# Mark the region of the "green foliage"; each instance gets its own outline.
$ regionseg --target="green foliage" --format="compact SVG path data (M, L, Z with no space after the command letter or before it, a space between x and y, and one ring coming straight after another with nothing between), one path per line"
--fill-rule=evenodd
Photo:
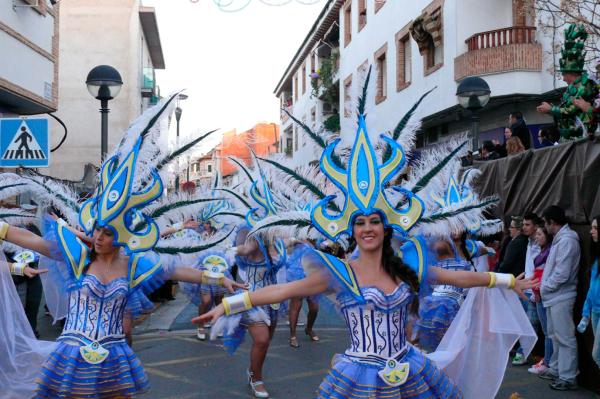
M341 128L340 120L340 116L339 113L337 113L330 116L325 120L323 125L325 129L326 130L332 132L339 132Z
M320 99L324 102L333 106L337 106L339 98L339 94L336 88L335 79L338 70L339 50L333 49L330 56L331 57L321 60L320 67L317 71L319 78L311 78L312 96Z

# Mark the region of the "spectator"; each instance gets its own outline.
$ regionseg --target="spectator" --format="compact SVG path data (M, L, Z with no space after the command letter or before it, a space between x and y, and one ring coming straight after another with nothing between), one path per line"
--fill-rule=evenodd
M523 219L517 216L512 216L509 229L510 239L507 245L504 255L496 271L503 273L511 273L516 277L525 271L525 261L528 242L528 238L522 233Z
M600 244L599 240L598 227L600 223L600 215L593 218L591 229L591 234L593 243L592 248L592 254L594 261L591 270L591 275L590 284L584 305L582 315L582 319L577 328L580 333L584 333L591 319L594 336L594 343L592 352L592 356L596 364L600 366L600 325L598 324L600 321L600 273L598 273L600 252Z
M547 147L555 145L555 143L552 139L552 128L554 128L550 125L551 126L545 126L541 128L540 129L538 133L538 141L540 145L540 149L541 148Z
M474 165L473 164L473 152L469 150L465 156L461 158L461 166L465 167Z
M521 141L520 138L516 137L510 137L507 141L506 145L506 149L507 153L508 156L518 154L523 152L526 150Z
M540 294L539 288L534 288L532 300L535 304L535 308L537 313L544 336L544 358L527 370L534 374L539 374L549 369L549 365L553 350L552 341L548 335L546 311L542 300ZM534 277L541 281L544 269L550 250L552 242L552 236L544 226L537 226L535 239L541 250L534 260Z
M493 142L489 140L485 140L487 141L484 141L483 146L481 150L481 160L486 160L484 161L499 159L500 157L496 150L495 146Z
M539 218L535 213L527 213L523 218L522 235L527 238L527 242L526 251L524 255L525 265L524 263L525 278L533 277L534 273L534 258L540 253L540 249L535 241L534 237ZM536 310L531 301L520 300L533 326L539 324ZM519 346L512 362L513 365L524 365L527 361L520 346ZM527 295L533 295L532 291L524 293Z
M569 226L563 209L557 206L550 206L543 213L546 228L555 237L546 262L540 288L541 298L546 310L548 334L552 340L553 354L549 364L549 369L539 374L539 378L554 380L549 384L552 389L563 391L577 389L576 378L578 373L577 364L577 344L573 319L573 309L577 292L578 273L580 257L580 248L578 235Z
M528 127L526 124L522 114L520 111L513 111L509 116L509 124L512 135L511 137L518 137L526 150L531 148L531 135Z

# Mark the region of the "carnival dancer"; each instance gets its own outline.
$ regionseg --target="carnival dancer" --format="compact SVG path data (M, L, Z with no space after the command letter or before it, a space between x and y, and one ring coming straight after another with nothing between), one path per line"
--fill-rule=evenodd
M190 201L171 202L166 208L155 201L163 194L163 186L159 171L174 155L162 153L156 142L161 130L154 127L176 96L172 96L136 120L114 154L103 163L100 175L101 184L91 198L79 205L66 188L57 185L55 190L48 190L48 180L24 177L23 182L32 182L32 191L51 192L50 199L60 202L66 214L78 212L78 217L82 230L91 237L91 249L62 221L47 220L44 238L24 229L0 221L0 239L34 251L46 257L49 271L68 298L67 320L56 346L45 362L37 381L36 398L130 398L148 389L148 381L140 362L126 342L123 328L126 315L136 315L154 307L145 295L160 286L166 278L197 283L211 279L206 273L187 267L174 267L178 258L169 259L169 254L198 252L224 240L227 236L217 238L206 245L176 247L175 243L178 239L160 239L159 225L165 222L160 216L189 205ZM245 287L224 277L221 283L231 291ZM26 384L25 377L15 374L15 381Z
M357 258L347 263L335 257L317 251L302 265L310 274L300 281L271 286L225 298L222 304L194 321L218 320L223 314L234 315L252 308L292 298L333 292L345 319L351 341L345 353L334 357L332 368L318 389L318 398L457 398L488 398L494 396L502 380L509 351L516 339L529 336L531 346L535 341L535 335L514 292L495 289L472 289L438 350L427 357L408 343L405 330L408 314L414 311L420 283L448 284L463 288L476 287L499 287L512 289L522 296L522 290L534 286L535 281L502 274L447 270L427 265L422 238L407 235L415 227L425 230L428 224L446 228L446 235L469 218L482 217L482 210L490 203L483 199L464 207L458 206L449 214L432 214L427 212L426 202L419 193L444 166L459 154L453 150L436 163L427 158L417 171L417 184L410 189L396 186L386 186L405 166L406 157L402 146L397 141L403 127L391 136L382 135L382 164L367 134L365 122L365 97L359 99L358 128L354 143L346 160L335 152L339 139L327 145L321 160L321 168L325 176L339 189L340 197L324 195L319 185L311 184L310 189L320 199L311 212L275 215L256 224L250 234L271 233L283 228L297 237L302 230L306 236L315 231L336 242L343 236L352 236L359 249ZM401 249L402 259L395 256L391 245L392 229L406 237ZM478 368L484 356L489 366L486 377L482 379ZM482 317L495 319L493 323L474 320ZM492 312L496 306L502 308L502 312ZM297 226L291 233L290 225ZM392 192L399 194L392 199Z

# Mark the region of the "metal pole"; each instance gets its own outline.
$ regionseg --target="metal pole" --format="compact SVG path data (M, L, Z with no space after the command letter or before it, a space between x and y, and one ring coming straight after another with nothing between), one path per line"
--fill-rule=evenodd
M178 106L175 111L176 119L176 145L178 148L179 144L180 124L181 113L181 110ZM175 183L175 192L179 192L180 179L179 178L179 156L177 159L177 173Z
M109 111L108 104L108 100L103 99L101 102L101 107L100 111L101 115L101 161L104 161L108 150L108 115Z
M479 147L479 124L480 118L477 114L476 111L472 111L471 119L471 123L472 145L472 150L473 152L478 151Z

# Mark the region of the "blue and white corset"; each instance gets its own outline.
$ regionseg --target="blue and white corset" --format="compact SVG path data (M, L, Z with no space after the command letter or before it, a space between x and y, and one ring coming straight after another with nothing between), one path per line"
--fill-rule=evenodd
M337 297L350 335L350 346L344 355L354 361L381 366L385 363L387 359L401 357L407 348L405 329L408 312L408 306L413 300L413 293L407 284L401 283L392 294L386 296L380 289L373 287L362 287L361 291L366 303L360 304L343 290Z
M245 281L249 286L249 290L253 291L266 286L271 285L276 283L276 269L268 267L268 264L264 261L257 262L248 260L237 256L236 261L239 268L243 270L246 274Z
M103 346L110 346L110 344L126 342L123 332L123 314L128 297L129 285L125 277L115 279L108 284L102 284L93 274L88 274L83 277L81 289L69 292L68 313L63 332L57 340L76 345L89 345L96 342Z
M463 302L468 290L466 289L457 287L452 285L443 284L441 285L433 285L432 288L433 289L432 296L449 297L455 299L460 305ZM469 262L461 259L448 259L439 261L435 266L446 270L463 271L470 271L473 269L473 265Z

